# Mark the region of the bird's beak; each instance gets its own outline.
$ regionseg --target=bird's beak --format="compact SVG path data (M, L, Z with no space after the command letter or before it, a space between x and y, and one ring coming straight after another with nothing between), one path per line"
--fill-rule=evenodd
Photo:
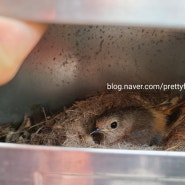
M90 133L90 135L97 133L102 133L102 131L98 128L95 129L95 130Z

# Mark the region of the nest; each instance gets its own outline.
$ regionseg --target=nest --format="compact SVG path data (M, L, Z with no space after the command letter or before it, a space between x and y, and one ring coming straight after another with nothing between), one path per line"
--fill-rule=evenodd
M39 106L35 110L31 116L25 116L24 121L20 124L9 124L1 125L0 130L0 141L3 142L24 144L56 146L75 147L107 148L131 149L142 150L168 150L185 151L185 138L184 134L185 130L185 123L181 124L172 131L162 146L156 146L134 145L131 143L127 143L123 141L112 145L102 145L96 142L96 138L94 138L89 134L95 127L95 122L97 117L101 115L105 111L114 108L125 107L130 105L135 106L143 104L147 105L154 106L158 109L161 109L168 105L174 102L166 101L173 96L170 92L164 93L157 91L124 91L120 92L114 91L108 92L101 92L85 98L85 99L74 102L70 107L64 109L59 113L48 116L46 113L45 109Z

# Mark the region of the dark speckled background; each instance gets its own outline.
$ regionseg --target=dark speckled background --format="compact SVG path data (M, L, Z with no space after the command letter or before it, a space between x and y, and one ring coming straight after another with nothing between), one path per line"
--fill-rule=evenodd
M89 93L96 91L101 90L106 88L106 83L136 84L185 83L185 31L177 30L164 29L124 27L116 26L103 26L51 25L49 30L27 58L21 69L15 78L8 84L0 88L0 123L20 121L25 113L29 113L32 106L36 104L40 104L53 109L57 109L63 106L70 105L75 99L80 98Z

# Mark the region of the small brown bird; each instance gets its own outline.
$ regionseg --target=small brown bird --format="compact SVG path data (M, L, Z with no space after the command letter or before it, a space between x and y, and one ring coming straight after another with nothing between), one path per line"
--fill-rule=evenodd
M157 110L152 107L137 106L133 106L116 109L110 109L109 111L105 112L97 118L96 123L96 129L90 135L99 134L103 134L103 141L99 142L102 144L112 144L123 141L130 142L134 144L139 144L144 145L142 144L153 145L160 145L168 135L173 128L181 123L185 116L181 116L184 110L185 103L183 102L179 104L165 110Z

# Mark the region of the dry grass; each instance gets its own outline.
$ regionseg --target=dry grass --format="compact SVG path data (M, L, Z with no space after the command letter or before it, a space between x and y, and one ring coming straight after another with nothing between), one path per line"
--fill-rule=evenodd
M165 142L163 146L152 146L152 147L141 145L143 146L134 145L130 143L117 143L111 146L100 145L95 142L90 133L95 126L95 122L96 118L100 115L106 110L116 107L121 107L135 105L139 105L143 104L149 106L154 106L158 109L162 109L167 106L172 102L165 101L173 96L169 93L166 93L146 91L142 92L131 91L119 92L113 92L105 92L93 95L89 97L84 100L74 102L72 106L57 114L47 117L44 109L40 107L40 110L35 112L31 117L25 117L24 121L19 126L10 124L5 125L1 125L0 130L0 142L21 143L39 145L48 145L72 147L84 147L107 148L112 148L141 150L172 150L185 151L185 123L178 126L169 136Z

